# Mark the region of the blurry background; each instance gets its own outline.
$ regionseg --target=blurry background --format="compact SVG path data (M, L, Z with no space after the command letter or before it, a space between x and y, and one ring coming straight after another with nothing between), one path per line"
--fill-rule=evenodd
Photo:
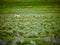
M0 44L3 45L1 44L8 45L60 45L60 0L0 0Z

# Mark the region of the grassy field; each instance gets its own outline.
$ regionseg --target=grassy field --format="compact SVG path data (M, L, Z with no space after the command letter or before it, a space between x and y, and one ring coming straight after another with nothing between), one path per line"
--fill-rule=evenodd
M60 45L59 41L60 43L60 6L58 4L60 3L55 2L57 3L53 2L55 3L51 3L49 0L50 3L46 3L42 2L44 3L41 2L41 4L38 0L37 2L35 1L37 3L32 3L34 2L33 0L30 4L27 0L27 4L25 1L24 3L20 2L14 2L14 0L12 2L7 0L2 0L7 2L1 2L0 5L0 40L3 40L6 44L7 45ZM55 41L57 42L54 42Z

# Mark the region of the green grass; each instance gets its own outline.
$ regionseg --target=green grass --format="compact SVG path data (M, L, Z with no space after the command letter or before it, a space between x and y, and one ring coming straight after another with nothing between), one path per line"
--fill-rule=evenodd
M60 6L55 3L55 2L50 4L50 2L47 6L47 3L41 3L41 4L37 2L35 3L22 3L18 2L20 3L16 2L1 2L0 5L1 3L0 8L0 39L3 40L9 44L6 45L12 45L13 41L15 38L15 37L22 38L25 40L21 43L22 42L17 42L18 45L27 45L25 44L29 45L27 44L32 45L30 42L31 40L36 42L36 45L52 45L52 41L51 40L53 34L54 36L58 37L59 40L60 38ZM50 41L44 41L45 36L46 37L49 37L50 39Z
M59 2L59 0L3 0L1 1L10 2Z
M21 36L26 38L31 38L32 40L33 38L38 38L38 35L39 37L44 38L44 37L50 37L51 38L52 35L54 34L54 35L57 35L58 38L60 38L59 34L60 35L60 31L59 30L60 29L59 26L60 26L60 21L59 20L60 20L60 16L59 13L41 13L41 14L38 14L38 13L21 13L21 14L19 14L20 17L17 17L16 15L18 14L0 14L0 39L2 39L8 42L9 45L10 40L5 40L5 38L2 37L6 37L7 38L8 37L8 39L9 39L10 36L13 41L14 37L20 37L21 38ZM42 42L41 45L48 45L48 42ZM29 44L29 42L26 42L27 43ZM23 43L22 44L24 44L25 42ZM38 45L38 42L37 42ZM46 43L46 44L43 44ZM2 31L2 30L4 30ZM16 17L15 17L16 16ZM58 33L59 32L59 33ZM13 38L12 37L13 37ZM28 40L29 40L29 39ZM20 43L21 44L21 43ZM39 44L40 44L40 43ZM50 44L51 44L51 43Z

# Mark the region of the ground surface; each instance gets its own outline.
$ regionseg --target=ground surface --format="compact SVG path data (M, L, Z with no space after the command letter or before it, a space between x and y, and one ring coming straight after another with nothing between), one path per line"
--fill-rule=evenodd
M25 3L16 3L10 2L11 3L6 2L4 3L0 3L3 5L0 5L0 43L1 41L3 44L10 45L16 45L14 44L21 45L54 45L52 44L57 45L59 45L60 43L59 44L60 40L60 10L59 5L39 5L41 6L37 5L41 3L37 3L36 7L34 4L32 4L28 3L31 5L27 6L29 5ZM21 6L21 4L25 5L23 6ZM3 41L5 42L4 44Z

